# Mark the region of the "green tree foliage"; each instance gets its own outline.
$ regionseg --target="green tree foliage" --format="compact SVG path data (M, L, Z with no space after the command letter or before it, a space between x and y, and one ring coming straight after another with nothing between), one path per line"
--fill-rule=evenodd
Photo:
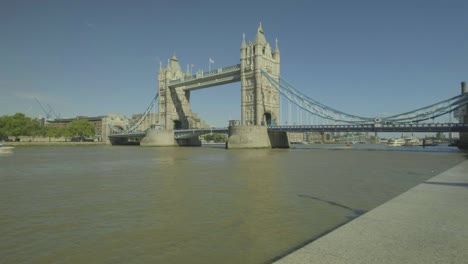
M65 136L76 136L85 137L94 136L95 134L95 128L93 124L92 124L87 120L83 119L79 119L79 120L72 121L67 127L66 131Z
M57 138L61 137L65 135L65 129L64 127L48 126L46 128L46 136L50 138L53 137L53 138Z
M226 139L226 135L222 134L207 134L209 135L205 135L205 140L208 141L212 141L216 143L221 143L226 142L227 138Z
M39 120L30 118L31 117L27 117L22 113L17 113L12 116L0 116L0 135L7 136L15 136L13 137L22 136L36 136L44 134L44 130L41 126Z

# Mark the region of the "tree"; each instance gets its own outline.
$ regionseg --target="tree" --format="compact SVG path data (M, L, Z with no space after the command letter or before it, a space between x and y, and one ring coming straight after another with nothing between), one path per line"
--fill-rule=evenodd
M66 134L73 137L74 136L85 137L94 136L95 134L95 129L94 125L89 122L88 120L84 119L79 119L71 122L67 127L67 132Z
M0 116L0 140L6 140L7 138L7 133L6 124L7 120L6 116Z
M26 117L23 113L17 113L12 116L4 116L0 117L0 135L7 136L12 136L16 137L21 136L33 136L40 135L43 131L39 121L36 119L31 119L30 117Z
M209 135L205 135L205 140L208 141L212 141L216 143L219 143L226 142L226 136L223 134L207 134Z
M46 136L50 138L49 139L52 137L54 138L58 138L64 136L65 132L65 128L63 127L50 126L46 127Z

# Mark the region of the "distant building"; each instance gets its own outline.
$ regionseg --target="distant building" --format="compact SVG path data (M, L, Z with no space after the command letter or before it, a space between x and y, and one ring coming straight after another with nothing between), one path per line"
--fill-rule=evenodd
M288 132L288 136L289 142L294 143L301 143L305 141L304 134L304 132Z
M74 118L64 118L49 120L45 123L46 126L50 126L61 127L66 128L72 121L84 119L88 121L95 126L95 133L94 140L101 142L103 141L106 142L108 141L108 135L110 134L108 125L110 124L123 130L124 130L128 127L129 121L124 115L112 114L107 114L109 115L92 117L84 116L78 116Z
M306 132L305 135L305 141L312 144L313 143L323 143L323 137L321 133L317 132Z
M109 143L108 136L111 134L110 127L116 128L119 130L126 130L137 124L144 114L134 114L131 119L129 119L123 115L117 114L109 114L107 115L93 117L83 116L78 116L74 118L64 118L46 121L44 126L52 126L65 128L72 122L76 120L85 119L95 126L95 132L94 141ZM149 113L147 117L143 120L137 128L138 131L145 131L155 126L159 125L159 113ZM193 112L190 124L190 128L210 128L207 124L194 113Z
M95 126L95 137L94 139L98 141L102 141L103 122L103 118L105 118L105 116L90 117L84 116L78 116L74 118L59 118L61 119L48 120L45 124L45 126L49 126L60 127L66 128L70 123L76 120L79 120L84 119L88 121Z

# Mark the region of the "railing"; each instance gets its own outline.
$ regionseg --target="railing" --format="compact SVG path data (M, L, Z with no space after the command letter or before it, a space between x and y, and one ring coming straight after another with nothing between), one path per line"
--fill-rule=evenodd
M175 139L181 139L188 138L205 134L214 133L228 133L228 128L224 127L222 128L201 128L191 129L175 130L174 132Z
M331 120L335 122L344 122L352 124L365 123L370 123L375 119L368 117L362 117L346 113L325 105L309 97L291 85L282 78L276 79L269 75L266 71L262 69L263 74L277 90L291 102L295 104L302 109L311 114L327 120ZM468 92L460 95L411 111L396 115L384 117L381 118L382 121L395 122L420 122L430 120L452 112L457 111L468 104Z
M360 131L393 132L403 131L426 132L468 132L468 124L460 123L420 123L418 124L372 124L350 125L302 125L280 126L272 126L268 127L268 130L273 131L295 131L299 132L301 131L305 132L310 131Z

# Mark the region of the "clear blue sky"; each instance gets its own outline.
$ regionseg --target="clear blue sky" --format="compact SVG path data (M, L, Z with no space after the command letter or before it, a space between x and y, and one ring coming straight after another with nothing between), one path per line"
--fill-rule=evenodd
M260 21L272 47L277 36L281 53L281 72L283 77L303 92L327 105L349 113L365 116L379 116L407 111L460 94L460 81L468 80L468 0L381 1L377 0L357 1L173 1L40 1L2 0L0 6L0 115L24 112L31 116L44 115L33 97L49 105L64 118L82 115L93 116L115 113L127 115L143 112L156 92L159 61L165 64L175 52L183 69L188 64L196 64L194 70L201 69L207 70L210 56L216 61L212 68L223 67L239 63L242 35L245 31L247 42L254 39ZM192 109L211 125L225 126L228 118L240 118L240 83L192 92Z

